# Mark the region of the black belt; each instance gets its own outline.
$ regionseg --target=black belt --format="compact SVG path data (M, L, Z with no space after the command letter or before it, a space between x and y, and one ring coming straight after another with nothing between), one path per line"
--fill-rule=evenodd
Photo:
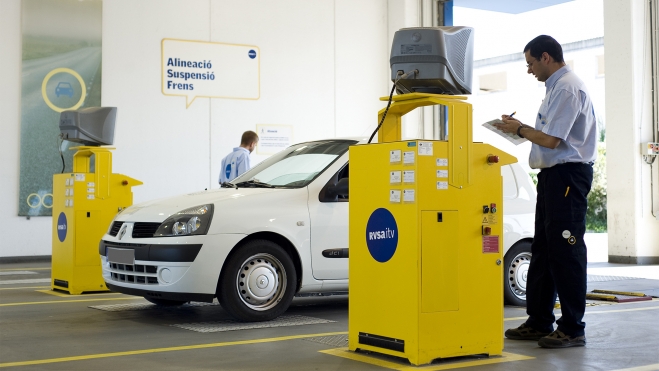
M596 161L592 161L588 162L570 162L555 164L558 165L586 165L593 166L595 162Z

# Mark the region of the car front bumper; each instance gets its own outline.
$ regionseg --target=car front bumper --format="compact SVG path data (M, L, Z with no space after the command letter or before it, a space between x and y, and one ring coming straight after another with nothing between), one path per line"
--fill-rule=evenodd
M245 236L238 234L220 234L212 235L166 238L151 238L139 239L139 243L133 239L130 243L118 241L107 234L99 245L102 273L107 286L110 290L126 294L167 300L212 302L216 292L217 284L222 266L229 252ZM125 257L127 252L134 259L117 259L117 251L121 252Z

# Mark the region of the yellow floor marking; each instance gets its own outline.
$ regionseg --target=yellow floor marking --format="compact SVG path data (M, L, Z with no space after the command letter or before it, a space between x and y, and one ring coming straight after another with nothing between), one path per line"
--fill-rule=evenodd
M48 286L39 286L35 287L20 287L4 288L0 288L0 290L9 290L26 289L44 289L50 287Z
M462 359L440 365L414 366L390 361L372 356L349 351L345 346L344 348L339 348L320 351L322 353L337 356L386 368L401 371L410 371L415 370L432 371L447 370L459 368L471 367L483 365L534 359L535 357L526 356L512 353L502 352L502 356L497 356L476 360L466 360Z
M55 296L68 298L75 297L85 297L103 295L118 295L122 293L110 292L111 291L97 293L81 294L75 295L60 291L56 291L51 289L46 289L48 290L34 290L37 292L53 295Z
M654 371L659 370L659 363L655 364L651 364L651 365L635 367L622 369L612 371Z
M348 332L333 332L329 333L312 334L300 335L296 335L273 338L269 338L228 342L214 343L183 346L159 348L146 349L131 351L108 353L92 354L79 356L45 359L28 361L0 363L0 368L7 367L33 365L86 360L104 358L146 354L189 350L221 347L274 342L299 339L314 337L340 335L344 335Z
M36 302L9 303L0 304L0 307L9 306L34 305L41 304L58 304L62 303L81 302L100 301L119 300L123 300L144 299L141 297L124 297L120 298L103 298L93 299L71 300L56 300Z
M16 268L0 269L0 271L10 271L27 270L50 270L51 268L49 267L47 268Z

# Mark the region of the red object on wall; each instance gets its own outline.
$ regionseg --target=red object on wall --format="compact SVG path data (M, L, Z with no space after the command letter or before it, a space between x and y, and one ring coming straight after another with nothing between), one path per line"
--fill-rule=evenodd
M485 236L484 234L483 239L483 253L499 253L499 236Z

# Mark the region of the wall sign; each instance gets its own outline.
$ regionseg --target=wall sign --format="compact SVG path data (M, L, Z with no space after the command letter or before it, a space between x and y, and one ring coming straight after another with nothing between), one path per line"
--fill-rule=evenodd
M161 41L162 58L161 63L162 78L161 84L162 94L169 96L186 96L186 108L190 106L197 97L240 99L257 100L260 96L260 53L258 47L251 45L232 44L200 41L171 39L166 38Z
M260 124L256 126L256 131L259 137L259 141L255 152L260 155L270 155L279 152L279 151L288 147L292 144L293 126L287 125L263 125Z

